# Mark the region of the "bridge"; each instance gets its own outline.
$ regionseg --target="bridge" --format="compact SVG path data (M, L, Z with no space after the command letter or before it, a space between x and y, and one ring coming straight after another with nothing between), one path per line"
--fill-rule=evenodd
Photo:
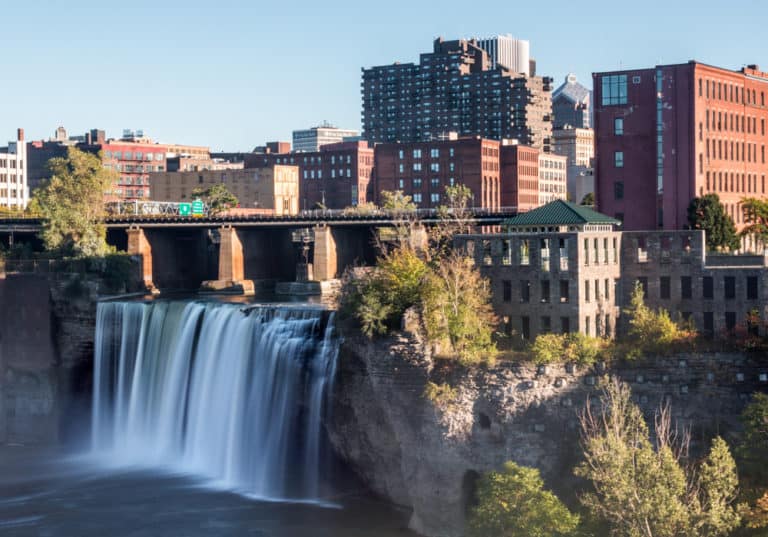
M427 239L426 229L446 220L435 210L396 212L378 210L365 212L316 210L289 216L257 215L225 215L194 218L169 214L149 215L114 215L104 219L108 243L141 259L139 280L149 289L172 290L191 290L203 287L215 290L243 289L248 294L259 281L325 281L338 278L346 267L356 265L371 265L376 259L378 241L393 234L387 231L403 225L411 227L410 240L417 246L425 244ZM33 241L41 228L42 220L33 218L2 218L0 222L0 239L7 243ZM512 207L497 210L471 209L461 214L460 220L475 227L497 226L516 212Z

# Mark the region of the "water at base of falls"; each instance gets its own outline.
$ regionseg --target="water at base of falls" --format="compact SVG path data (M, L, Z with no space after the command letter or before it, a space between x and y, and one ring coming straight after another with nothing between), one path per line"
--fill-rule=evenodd
M335 370L338 346L333 334L332 314L318 309L189 302L160 301L151 303L119 302L102 303L98 305L95 355L92 446L94 454L115 464L164 467L204 477L216 485L261 499L303 501L318 501L326 452L322 423Z

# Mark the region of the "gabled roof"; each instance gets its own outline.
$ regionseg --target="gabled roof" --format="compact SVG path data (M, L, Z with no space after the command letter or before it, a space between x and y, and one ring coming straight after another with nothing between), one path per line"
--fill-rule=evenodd
M562 200L556 200L547 204L504 221L503 226L558 226L602 224L620 225L620 221L587 207Z
M565 98L575 103L582 103L589 100L591 92L590 90L576 81L575 76L569 75L564 83L553 92L552 99L554 100L562 95Z

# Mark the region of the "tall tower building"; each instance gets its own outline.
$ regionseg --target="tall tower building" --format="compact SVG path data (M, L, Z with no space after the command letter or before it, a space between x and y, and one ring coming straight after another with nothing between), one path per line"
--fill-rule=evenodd
M580 129L587 129L591 127L592 100L592 92L577 81L576 75L570 73L563 84L552 93L553 129L560 129L568 126Z
M527 76L531 75L530 67L531 63L530 58L530 43L526 40L517 39L508 34L485 38L481 38L477 39L477 45L488 53L490 61L490 66L493 70L498 66L515 73L523 74Z
M594 73L595 103L595 165L596 199L600 211L623 220L626 230L681 229L687 225L687 208L692 198L716 192L738 228L745 225L740 203L744 197L766 198L766 176L768 172L766 157L768 110L768 74L751 65L735 71L691 61L683 64L664 65L643 69Z
M491 56L474 40L446 41L439 37L434 43L433 52L421 54L419 64L396 64L363 69L362 84L363 114L363 138L370 142L417 142L445 139L454 133L460 136L477 136L497 140L508 139L549 152L551 141L551 79L544 77L531 77L500 67L493 70Z

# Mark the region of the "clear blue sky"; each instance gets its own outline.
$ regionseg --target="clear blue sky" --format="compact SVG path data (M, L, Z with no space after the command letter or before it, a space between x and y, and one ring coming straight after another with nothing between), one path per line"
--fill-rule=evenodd
M106 129L109 136L119 136L123 128L139 128L158 141L206 145L215 150L247 150L268 140L289 140L291 131L329 121L341 127L360 128L360 67L418 60L418 53L428 51L435 36L454 38L507 33L529 40L539 74L553 76L558 84L568 72L574 72L584 84L591 87L591 72L695 60L735 69L754 62L768 69L768 41L765 37L768 3L763 0L651 0L633 3L618 1L435 1L412 0L358 1L166 0L122 2L82 0L24 0L3 5L0 38L0 140L12 139L18 126L25 127L28 139L48 138L61 123L74 135L95 127Z

